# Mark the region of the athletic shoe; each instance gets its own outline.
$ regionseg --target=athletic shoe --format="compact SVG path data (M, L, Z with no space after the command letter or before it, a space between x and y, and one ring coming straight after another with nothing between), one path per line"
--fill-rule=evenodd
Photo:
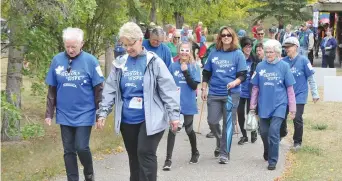
M192 154L191 158L189 163L192 164L197 164L199 160L200 155L198 151L196 151L196 152Z
M219 148L216 148L214 152L215 159L216 158L218 158L220 154Z
M248 137L240 137L240 142L239 140L238 145L243 145L244 143L248 143Z
M276 169L276 165L268 165L267 169L268 167L268 170L275 170Z
M229 158L224 156L220 156L219 161L220 164L227 164L229 162Z
M295 143L293 147L293 150L296 152L300 150L301 148L301 144L299 143Z
M165 162L163 168L164 171L170 171L171 169L172 161L169 159L165 160Z
M209 138L215 138L214 134L211 132L207 134L206 137Z

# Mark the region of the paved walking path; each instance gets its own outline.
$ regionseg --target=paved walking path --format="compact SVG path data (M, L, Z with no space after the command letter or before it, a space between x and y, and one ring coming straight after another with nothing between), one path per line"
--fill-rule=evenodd
M215 139L210 139L205 137L209 130L206 120L206 104L204 107L200 131L202 134L197 134L198 144L198 148L201 155L199 163L195 165L189 164L191 150L187 135L183 129L177 134L173 157L173 162L171 171L166 172L162 170L166 153L166 146L167 134L165 133L160 143L157 154L158 158L158 181L225 181L229 180L250 181L271 181L280 176L284 170L285 160L285 155L289 148L290 143L288 143L283 140L280 145L280 155L276 171L267 171L267 162L264 161L262 156L263 152L263 146L260 136L255 144L249 143L242 146L238 145L237 143L241 134L233 136L233 142L231 152L231 159L229 163L225 165L219 164L217 159L214 158ZM102 160L95 161L94 165L97 181L129 181L129 175L128 156L125 152L114 155L108 155ZM195 118L194 129L197 131L199 120L199 113ZM65 181L66 177L62 176L52 180L59 181ZM199 109L202 102L199 100ZM81 169L79 173L83 173ZM83 176L79 179L82 180Z

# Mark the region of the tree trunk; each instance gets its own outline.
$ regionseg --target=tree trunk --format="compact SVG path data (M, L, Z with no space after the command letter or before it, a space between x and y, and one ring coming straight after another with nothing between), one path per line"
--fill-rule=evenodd
M21 97L22 75L22 67L24 48L23 46L18 47L10 46L9 51L7 71L6 86L6 93L7 101L16 106L19 110L21 107ZM1 141L14 141L19 139L20 127L20 120L14 120L7 112L3 112L3 116L1 132ZM11 27L10 39L9 39L11 43L15 44L15 35L16 31L14 26ZM15 133L15 135L11 135L10 132Z
M106 42L105 57L105 75L107 78L111 70L112 64L112 62L114 58L113 46L112 46L110 41L109 38Z
M150 18L150 22L152 22L156 23L156 0L151 0L151 7Z
M279 16L278 19L278 28L280 29L284 29L284 23L283 16Z
M178 29L182 29L182 27L184 23L184 19L183 15L179 12L174 12L174 16L176 23L176 28Z

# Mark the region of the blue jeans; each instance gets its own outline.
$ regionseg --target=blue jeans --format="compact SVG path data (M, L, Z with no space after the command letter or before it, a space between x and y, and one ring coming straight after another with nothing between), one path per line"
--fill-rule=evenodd
M60 125L61 129L61 133L64 151L64 159L68 181L78 181L79 177L77 159L77 154L80 160L80 161L84 168L83 172L85 176L89 175L93 175L93 166L92 155L90 151L89 145L89 141L92 127L90 126L72 127L70 126Z
M283 118L277 117L272 117L267 119L261 118L260 121L260 132L264 147L264 152L269 154L268 155L268 163L271 165L276 165L278 160L279 154L280 131L280 129L281 125L284 120Z

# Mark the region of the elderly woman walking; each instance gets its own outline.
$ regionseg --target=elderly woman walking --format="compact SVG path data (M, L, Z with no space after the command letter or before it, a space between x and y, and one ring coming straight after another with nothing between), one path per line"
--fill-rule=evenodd
M239 48L239 41L238 37L232 28L224 26L220 30L217 40L216 49L211 52L204 67L203 73L202 94L202 100L207 101L208 107L208 120L209 126L217 141L214 156L219 158L219 163L224 164L228 163L230 156L230 151L233 130L227 129L227 127L231 127L236 121L236 112L239 101L240 93L240 85L246 78L246 61L242 52ZM233 104L232 115L232 119L234 123L232 121L227 119L227 113L226 106L228 95L227 89L230 89ZM220 127L219 123L222 117L223 115L223 129L221 134L220 132ZM209 85L209 93L207 93L208 83Z
M82 51L84 33L81 29L69 27L63 31L63 37L65 52L58 53L52 60L51 65L46 78L46 83L49 85L47 99L47 105L45 117L45 122L50 125L56 107L56 123L60 124L62 141L64 150L64 159L68 181L79 181L79 176L77 160L77 155L84 168L83 172L86 181L94 181L94 174L92 156L89 146L89 142L91 131L96 119L95 112L101 99L104 78L98 61L94 56L86 52Z
M294 132L293 139L294 143L293 146L294 150L300 149L302 144L303 130L303 119L304 107L307 102L308 92L308 83L309 83L311 90L313 101L315 104L319 100L319 96L317 88L317 85L313 76L314 70L309 61L307 57L298 54L299 44L299 40L295 37L290 37L283 42L283 48L284 46L286 51L287 55L283 60L289 64L292 73L294 77L296 82L294 85L294 89L296 100L296 114L293 120L294 126ZM287 116L285 116L285 120L282 125L280 133L281 138L287 134L287 124L286 120Z
M156 150L165 130L171 123L171 129L176 132L179 123L180 107L179 105L180 97L174 80L163 61L155 54L147 51L142 45L143 35L139 26L132 22L128 22L120 28L119 35L128 54L119 57L113 62L114 66L105 84L103 92L103 98L98 111L99 118L97 123L100 128L104 127L105 119L111 111L115 103L115 130L117 133L121 132L128 155L129 159L130 173L130 181L157 181L157 161Z
M256 70L253 74L251 82L253 84L250 107L250 112L255 113L256 106L258 105L258 114L260 118L260 132L264 147L264 153L263 155L264 159L268 161L268 170L275 170L279 155L280 129L281 125L284 120L287 107L289 105L290 118L293 119L296 113L296 101L293 86L295 84L295 80L287 63L279 59L282 51L282 45L276 40L269 40L264 44L265 54L266 54L265 61L260 62L257 66Z
M337 41L336 40L332 35L331 29L328 28L326 32L327 36L323 39L321 43L322 57L322 68L328 68L326 67L333 68L334 68L334 63L336 56Z

